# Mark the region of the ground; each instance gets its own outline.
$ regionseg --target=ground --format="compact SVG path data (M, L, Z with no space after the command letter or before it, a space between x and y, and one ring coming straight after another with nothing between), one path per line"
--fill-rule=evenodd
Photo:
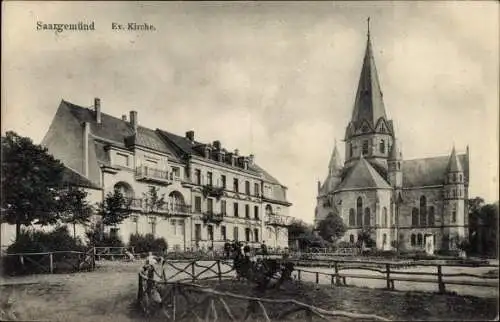
M95 272L70 274L39 275L11 278L1 278L0 283L2 310L15 312L17 319L28 320L73 321L143 321L147 320L132 308L137 292L137 271L142 263L109 262L101 265ZM418 319L422 320L493 319L498 311L498 297L481 297L442 295L431 293L391 291L352 287L340 287L332 288L326 285L315 286L311 284L291 286L278 296L293 297L300 301L311 303L318 307L331 310L335 309L353 312L375 314L388 318L401 320ZM237 282L226 282L216 287L234 292L248 292L248 285ZM11 309L7 310L8 305Z

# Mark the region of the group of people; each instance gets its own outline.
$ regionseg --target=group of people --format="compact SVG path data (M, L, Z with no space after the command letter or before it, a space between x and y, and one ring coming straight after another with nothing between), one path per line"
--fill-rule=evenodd
M252 250L249 244L241 241L235 241L231 242L226 242L224 245L224 258L229 259L232 257L236 257L240 256L248 258L252 256ZM261 244L260 251L261 255L268 255L268 251L267 246L264 241Z

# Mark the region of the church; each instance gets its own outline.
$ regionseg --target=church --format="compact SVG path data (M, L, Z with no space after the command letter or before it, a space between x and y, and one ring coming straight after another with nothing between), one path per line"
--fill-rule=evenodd
M324 182L318 182L317 203L315 211L315 226L330 213L339 214L348 229L341 240L355 243L363 232L370 234L377 249L390 250L397 247L401 250L414 251L427 251L456 249L458 242L467 235L467 207L469 175L469 149L467 145L465 153L459 153L451 146L447 155L428 158L405 160L393 123L387 116L374 58L369 30L366 47L351 119L346 128L344 141L345 145L345 161L343 162L336 142L328 167L328 174Z

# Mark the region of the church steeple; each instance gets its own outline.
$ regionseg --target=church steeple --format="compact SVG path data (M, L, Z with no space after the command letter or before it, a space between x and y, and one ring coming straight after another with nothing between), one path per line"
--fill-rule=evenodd
M335 143L334 147L329 164L329 175L336 175L338 171L342 170L342 163L340 154L337 147L337 143L335 139Z
M352 121L356 127L361 125L361 124L365 119L374 130L380 117L386 119L386 115L382 92L380 86L372 48L369 23L369 17L368 22L367 40L364 58L358 85L352 116Z
M351 120L348 125L345 133L346 151L346 166L349 167L354 162L359 159L361 155L368 160L373 161L386 168L390 151L389 150L395 138L392 121L388 120L387 117L373 52L370 25L370 21L368 17L368 22L366 46L360 75L357 88Z

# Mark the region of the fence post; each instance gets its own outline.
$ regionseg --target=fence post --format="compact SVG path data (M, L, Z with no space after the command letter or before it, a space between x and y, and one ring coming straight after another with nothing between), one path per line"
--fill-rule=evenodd
M191 264L192 281L194 283L196 279L195 276L195 262L194 260Z
M441 265L437 265L438 282L439 292L441 293L445 293L445 285L443 281L442 271L442 267Z
M319 284L319 272L316 272L316 284Z
M341 284L340 279L339 273L338 262L336 261L334 262L335 276L336 276L335 283L337 286Z
M296 271L298 272L298 281L301 281L301 270Z
M386 285L387 289L391 289L390 271L390 264L388 263L386 263Z
M49 269L50 273L53 273L54 271L53 254L53 253L50 252L49 255Z
M218 276L219 281L223 280L222 279L221 270L220 261L218 258L217 262L217 266Z

